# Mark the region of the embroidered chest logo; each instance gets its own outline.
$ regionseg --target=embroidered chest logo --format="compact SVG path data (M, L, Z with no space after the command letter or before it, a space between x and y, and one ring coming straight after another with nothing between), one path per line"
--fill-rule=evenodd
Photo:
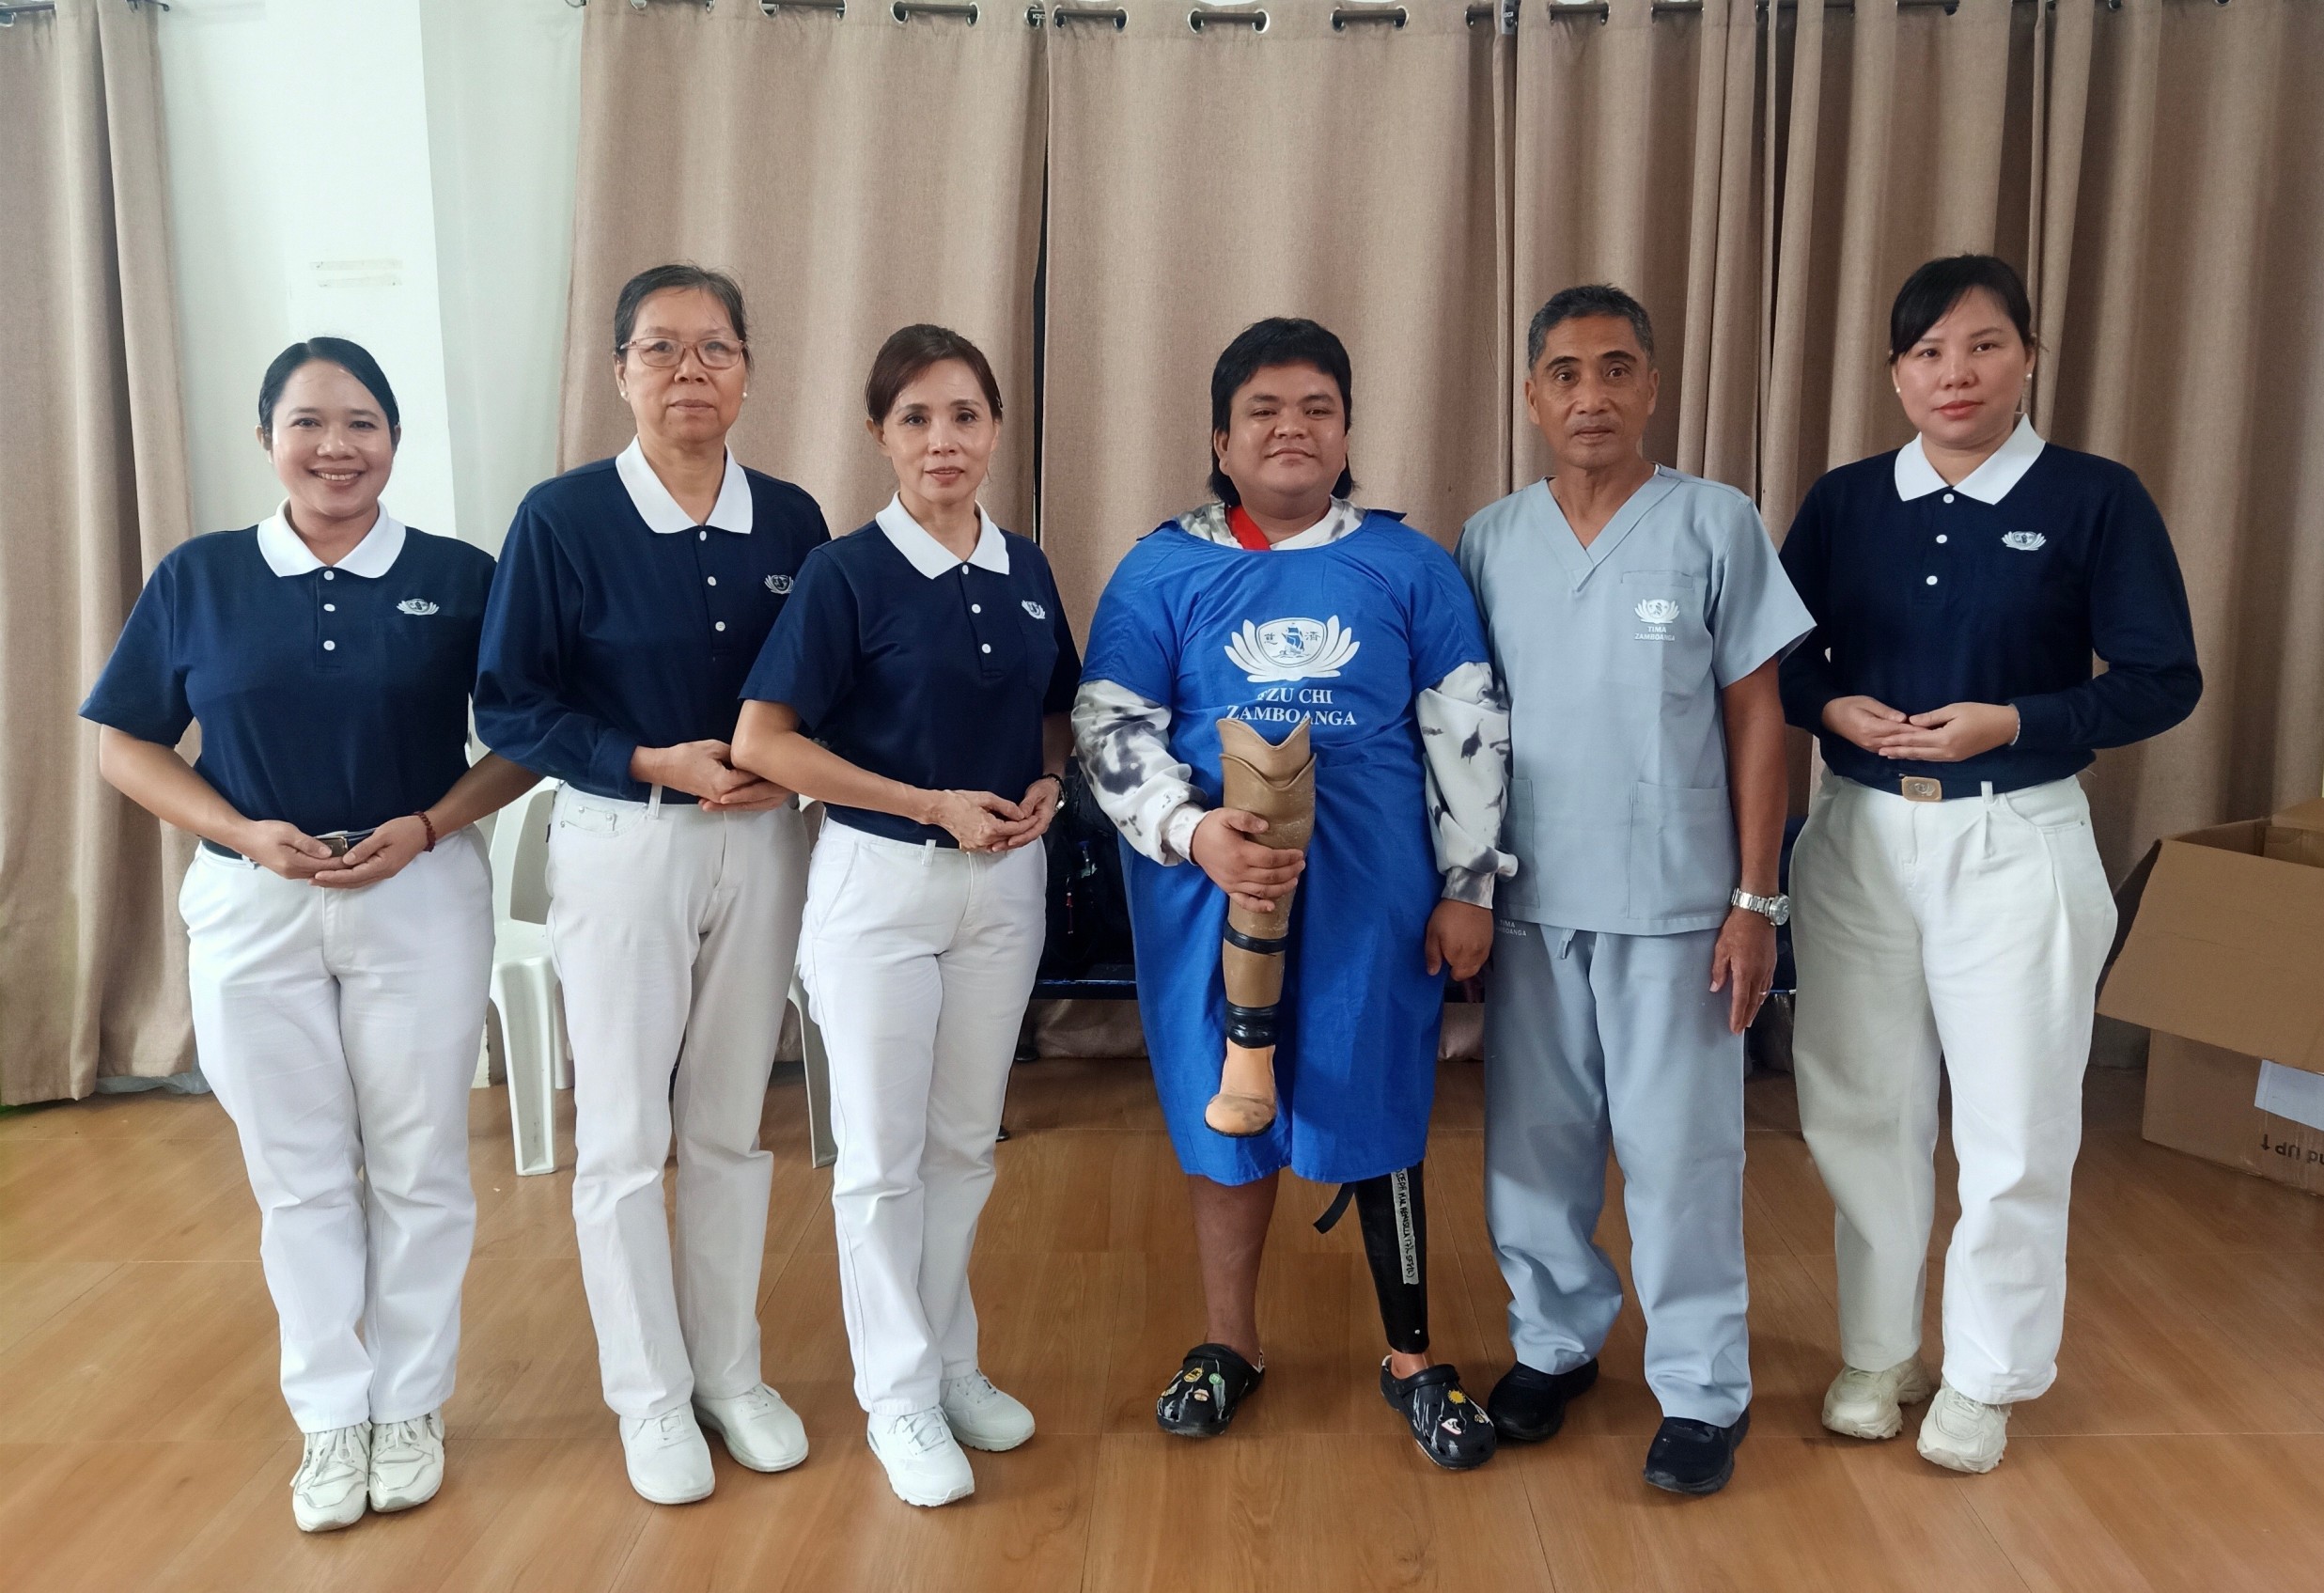
M794 578L786 574L769 574L764 583L769 591L778 596L786 596L791 591Z
M1641 601L1634 606L1633 613L1643 622L1650 625L1666 626L1676 621L1679 616L1679 606L1675 601L1664 599L1648 599Z
M1021 600L1021 606L1036 621L1045 621L1047 617L1047 611L1041 603L1033 600Z
M2004 545L2015 551L2029 552L2036 551L2046 545L2046 536L2039 533L2021 531L2011 531L2004 535L2002 539Z
M401 601L397 606L398 611L406 615L417 617L430 616L439 613L439 604L427 600L414 598Z
M1304 617L1279 618L1260 624L1246 620L1224 649L1228 660L1255 683L1335 678L1360 650L1352 633L1334 616L1322 622Z

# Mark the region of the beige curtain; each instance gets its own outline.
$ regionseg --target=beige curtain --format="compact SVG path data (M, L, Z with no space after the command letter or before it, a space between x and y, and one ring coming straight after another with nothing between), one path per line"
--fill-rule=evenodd
M1529 317L1555 290L1584 282L1613 282L1637 295L1654 319L1663 385L1647 445L1654 458L1755 492L1758 394L1763 340L1764 170L1759 94L1762 33L1750 0L1707 0L1700 11L1654 13L1649 0L1614 0L1605 10L1533 8L1524 18L1515 49L1514 298L1511 326L1514 479L1523 481L1544 473L1547 450L1525 416L1520 383Z
M2119 9L2071 0L2057 10L2050 88L2040 328L2048 363L2035 412L2048 435L2132 465L2161 507L2187 578L2206 679L2205 700L2190 723L2149 744L2103 755L2094 794L2102 836L2118 865L2156 835L2256 814L2315 795L2324 755L2324 8L2309 0L2123 0Z
M1956 10L1867 0L1848 10L1811 3L1777 14L1773 38L1774 113L1768 131L1777 158L1773 315L1763 412L1762 510L1779 539L1807 488L1824 470L1907 442L1912 434L1891 390L1886 366L1888 308L1912 268L1935 256L1975 250L2026 262L2034 174L2037 6L2003 0L1960 0Z
M1404 26L1357 22L1338 30L1321 1L1267 5L1265 30L1214 19L1196 31L1186 0L1125 0L1126 27L1077 21L1050 30L1050 197L1042 536L1074 622L1084 630L1112 566L1140 534L1208 496L1209 374L1219 351L1248 322L1272 314L1314 317L1344 338L1353 362L1352 463L1362 503L1407 511L1412 523L1449 542L1468 514L1506 490L1509 355L1503 204L1505 40L1489 17L1471 26L1462 0L1407 0Z
M148 570L187 534L188 506L168 246L153 12L120 0L60 0L55 13L20 16L0 37L0 333L12 378L0 386L0 539L8 573L0 585L0 1104L87 1096L101 1075L167 1075L192 1062L182 931L173 903L192 844L117 796L96 773L96 734L73 711L109 653Z
M560 432L560 459L568 466L617 451L633 432L611 375L612 314L620 284L640 269L677 258L729 270L741 280L751 316L752 393L731 443L739 459L813 492L836 534L862 524L894 492L894 476L863 430L862 388L877 346L896 327L925 320L950 325L980 344L1002 381L1006 420L985 504L1006 525L1031 534L1035 432L1033 295L1039 251L1042 153L1041 37L1017 7L985 5L976 22L922 15L900 26L885 4L850 5L843 15L786 6L770 17L757 6L598 1L586 12L575 243Z

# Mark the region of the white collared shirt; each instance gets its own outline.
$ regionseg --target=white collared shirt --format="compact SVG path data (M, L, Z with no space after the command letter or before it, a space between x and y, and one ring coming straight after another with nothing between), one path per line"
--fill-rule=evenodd
M2047 444L2035 431L2029 416L2021 416L2016 429L1999 448L1958 483L1947 483L1928 461L1919 434L1896 453L1894 472L1898 497L1906 503L1940 491L1958 492L1989 506L2000 504L2039 457Z
M903 507L898 493L876 514L875 521L881 532L921 575L932 579L951 572L964 563L998 574L1008 574L1009 555L1000 529L979 504L980 533L976 546L966 560L960 559L925 529Z
M372 525L354 548L330 568L363 578L376 579L385 575L402 551L406 538L406 527L381 506ZM278 577L299 576L325 567L289 523L288 500L257 527L259 549L270 570Z
M698 524L745 535L753 530L754 506L748 478L729 448L726 452L722 487L708 520L698 523L681 508L644 457L641 442L634 440L616 459L616 473L639 514L655 534L669 535L698 528Z

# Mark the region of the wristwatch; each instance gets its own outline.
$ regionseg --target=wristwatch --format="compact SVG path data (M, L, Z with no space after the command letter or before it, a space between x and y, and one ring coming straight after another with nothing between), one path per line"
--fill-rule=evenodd
M1765 897L1754 895L1738 888L1731 893L1730 905L1763 914L1776 927L1786 926L1790 916L1790 898L1786 895Z

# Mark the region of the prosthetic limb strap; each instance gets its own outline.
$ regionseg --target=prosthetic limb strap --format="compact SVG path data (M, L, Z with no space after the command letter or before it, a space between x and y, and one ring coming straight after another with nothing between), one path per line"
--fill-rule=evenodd
M1281 744L1271 744L1240 720L1217 721L1222 751L1222 804L1251 812L1268 820L1268 830L1251 839L1275 850L1302 850L1312 836L1314 815L1314 757L1303 720ZM1232 1044L1255 1051L1273 1046L1293 892L1259 914L1231 903L1222 945L1222 969L1227 1005L1227 1037Z

